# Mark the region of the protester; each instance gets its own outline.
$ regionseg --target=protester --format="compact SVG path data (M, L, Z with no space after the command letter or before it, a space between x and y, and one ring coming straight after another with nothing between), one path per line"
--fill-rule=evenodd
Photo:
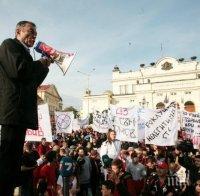
M40 156L40 157L44 155L49 151L50 151L50 148L47 142L46 143L46 138L42 138L41 141L41 142L38 147L37 150Z
M114 192L114 196L119 196L123 195L136 196L136 194L133 179L132 181L132 177L130 173L123 171L123 164L121 160L117 159L116 159L112 162L111 169L112 169L110 175L109 173L108 179L114 182L115 186Z
M38 153L32 149L32 144L29 142L28 142L24 144L24 150L22 158L21 169L21 179L22 183L21 188L21 196L32 196L34 195L33 178L33 172L34 170L37 166L37 160L39 157Z
M78 196L87 196L87 193L88 195L90 190L91 192L91 176L92 168L90 160L88 156L85 156L85 153L84 149L80 147L78 150L77 167L78 165L78 181L80 185L80 192L79 190Z
M70 186L69 188L70 177L74 174L75 170L75 163L73 159L69 155L69 150L65 150L65 152L63 155L63 156L60 162L60 168L59 166L60 175L62 176L63 184L62 182L63 186L63 194L64 196L67 195L66 192L69 192ZM62 149L63 150L64 152L64 149Z
M107 170L106 168L110 166L108 165L106 165L103 156L105 157L105 155L109 157L107 158L106 156L106 160L109 159L113 160L117 158L119 156L121 148L121 143L120 141L116 139L116 131L115 131L111 129L109 129L107 135L107 140L102 143L100 150L100 156L102 160L103 164L105 167L104 173L105 177L106 180L107 178ZM110 162L111 164L111 161Z
M45 182L47 186L46 190L49 196L56 196L57 194L57 179L56 174L57 169L55 164L56 158L56 152L54 151L50 151L44 156L46 156L47 162L41 169L40 172L40 178L41 176L40 184L42 181L43 185Z
M98 154L97 150L91 150L90 155L90 160L92 169L91 172L91 186L92 194L93 196L97 196L99 193L100 184L102 179L101 178L102 174L101 176L101 169L100 171L101 166L99 154Z
M52 61L48 58L42 58L36 61L32 59L29 48L33 46L37 35L36 26L33 22L27 21L21 21L16 24L15 39L6 39L0 46L0 113L0 123L1 127L0 150L0 195L12 195L15 186L19 185L18 182L21 166L21 160L26 130L27 128L34 129L38 129L37 102L37 88L45 78L49 70L48 67Z
M114 193L115 185L112 181L108 180L107 180L103 182L102 185L101 190L102 196L113 196Z
M146 172L145 166L141 163L139 163L139 160L138 155L133 153L131 156L132 159L132 163L129 163L127 167L127 170L126 171L130 173L132 176L133 182L134 180L134 185L137 195L141 195L140 194L143 188L144 184L144 180L146 176L147 173Z

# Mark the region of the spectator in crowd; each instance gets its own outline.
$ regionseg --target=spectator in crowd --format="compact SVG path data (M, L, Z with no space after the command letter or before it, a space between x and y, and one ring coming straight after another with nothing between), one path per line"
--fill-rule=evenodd
M108 180L107 180L103 182L102 183L101 190L102 196L113 196L114 194L115 185L112 181Z
M121 143L120 141L116 139L116 131L115 131L111 129L109 129L107 135L107 140L102 143L100 150L100 156L102 160L103 164L104 165L106 164L103 161L104 160L103 157L104 156L106 155L109 158L113 160L117 158L119 156L121 149ZM107 179L107 170L105 167L104 172L105 179Z
M67 195L66 192L69 192L70 186L69 188L70 176L72 176L73 175L75 171L74 172L75 168L75 163L73 159L69 155L69 150L65 150L65 153L64 153L62 158L60 162L60 168L59 166L60 175L62 176L63 184L63 194L64 196ZM63 148L62 150L64 150Z
M190 181L193 186L197 181L199 178L200 180L200 155L196 155L194 159L194 164L190 166L189 172L190 176Z
M132 162L132 160L131 155L135 152L133 147L129 147L127 150L128 152L127 157L127 161L128 163Z
M91 174L91 184L92 194L93 196L97 196L98 193L99 195L99 188L101 181L101 172L100 168L101 168L100 158L98 153L97 150L91 150L90 155L90 160L92 169Z
M197 180L195 186L195 196L200 196L200 180Z
M78 165L78 181L80 185L80 193L79 191L78 196L86 196L88 195L90 190L91 190L91 174L92 168L91 164L90 159L87 155L86 157L85 154L84 148L81 148L81 146L78 150L77 167Z
M117 196L125 195L124 196L128 195L131 196L136 196L136 191L134 186L134 182L133 182L131 174L127 172L123 171L123 162L121 160L117 159L115 159L112 163L111 168L111 172L108 177L108 179L112 181L115 185L114 194L112 195Z
M56 152L54 151L50 151L44 156L46 156L47 162L41 169L40 172L40 176L41 178L40 183L42 182L46 182L47 186L47 190L46 190L49 196L56 196L57 194L57 176L56 178L57 169L55 165L56 157Z
M141 163L139 163L139 160L138 155L133 153L131 156L132 160L132 163L129 163L127 167L127 170L126 171L130 173L132 176L133 182L134 180L134 185L137 195L141 195L140 194L143 188L144 184L144 180L146 176L146 171L145 166Z
M149 156L147 160L146 166L147 176L151 176L153 172L154 174L156 171L156 165L155 158L151 156Z
M37 150L40 156L40 157L44 155L49 151L50 151L50 148L47 142L46 143L46 138L42 138L41 141L41 143L39 145Z
M24 144L24 151L22 156L21 171L22 171L21 174L22 185L21 186L21 196L32 196L34 195L33 178L33 171L37 166L37 159L39 158L39 154L35 151L32 148L32 143L28 142Z

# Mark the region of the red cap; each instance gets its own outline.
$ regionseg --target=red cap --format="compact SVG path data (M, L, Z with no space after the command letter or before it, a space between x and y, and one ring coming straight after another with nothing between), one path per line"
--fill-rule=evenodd
M168 164L167 163L162 161L158 161L156 165L157 168L162 169L168 169Z

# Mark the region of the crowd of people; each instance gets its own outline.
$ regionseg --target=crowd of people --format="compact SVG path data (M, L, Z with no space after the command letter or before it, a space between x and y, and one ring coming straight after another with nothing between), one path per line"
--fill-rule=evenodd
M175 146L165 147L161 147L153 145L146 145L142 140L138 143L122 142L116 139L116 132L109 129L107 135L98 133L89 128L78 130L68 134L55 134L52 143L48 143L44 137L40 143L32 142L24 142L27 129L38 130L37 97L37 89L49 72L49 67L57 57L57 55L44 56L38 60L33 59L30 53L30 48L34 45L37 35L37 29L35 23L28 21L20 21L16 24L15 33L15 38L9 38L4 40L0 46L0 146L0 196L12 196L15 187L20 185L20 191L22 196L43 195L54 196L58 195L96 196L100 195L105 196L149 196L153 195L157 196L190 195L200 195L200 154L198 149L194 150L191 142L186 140L182 140Z
M71 132L70 134L54 134L52 143L46 142L46 138L42 138L41 142L25 142L21 169L22 171L21 182L21 195L39 195L60 196L65 195L76 196L100 196L98 195L107 196L149 196L153 195L157 196L192 195L200 195L200 155L199 150L194 149L192 143L188 140L181 140L181 134L179 134L179 141L176 146L163 147L152 145L145 145L143 141L138 143L126 142L122 142L116 139L116 132L110 129L107 134L103 134L93 131L91 127Z

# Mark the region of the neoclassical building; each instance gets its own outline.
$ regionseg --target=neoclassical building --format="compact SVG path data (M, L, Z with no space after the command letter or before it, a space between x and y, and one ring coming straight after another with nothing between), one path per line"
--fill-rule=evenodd
M86 92L83 98L82 113L86 114L92 112L94 108L101 110L108 108L110 104L116 104L120 106L138 106L151 108L155 108L159 105L165 105L172 101L177 101L182 109L185 103L189 102L193 103L196 111L200 111L200 63L195 59L197 58L192 56L190 60L181 59L177 59L170 57L166 57L159 59L156 63L152 63L146 67L144 64L141 64L139 69L134 71L131 70L127 72L121 72L119 66L115 66L112 73L112 91L106 91L100 95L92 95L90 90L86 90Z
M55 85L51 84L47 84L49 85L43 85L39 86L37 92L38 100L38 104L42 104L47 103L49 107L50 118L52 127L53 128L55 127L54 112L57 111L61 111L62 109L62 99L59 94Z

